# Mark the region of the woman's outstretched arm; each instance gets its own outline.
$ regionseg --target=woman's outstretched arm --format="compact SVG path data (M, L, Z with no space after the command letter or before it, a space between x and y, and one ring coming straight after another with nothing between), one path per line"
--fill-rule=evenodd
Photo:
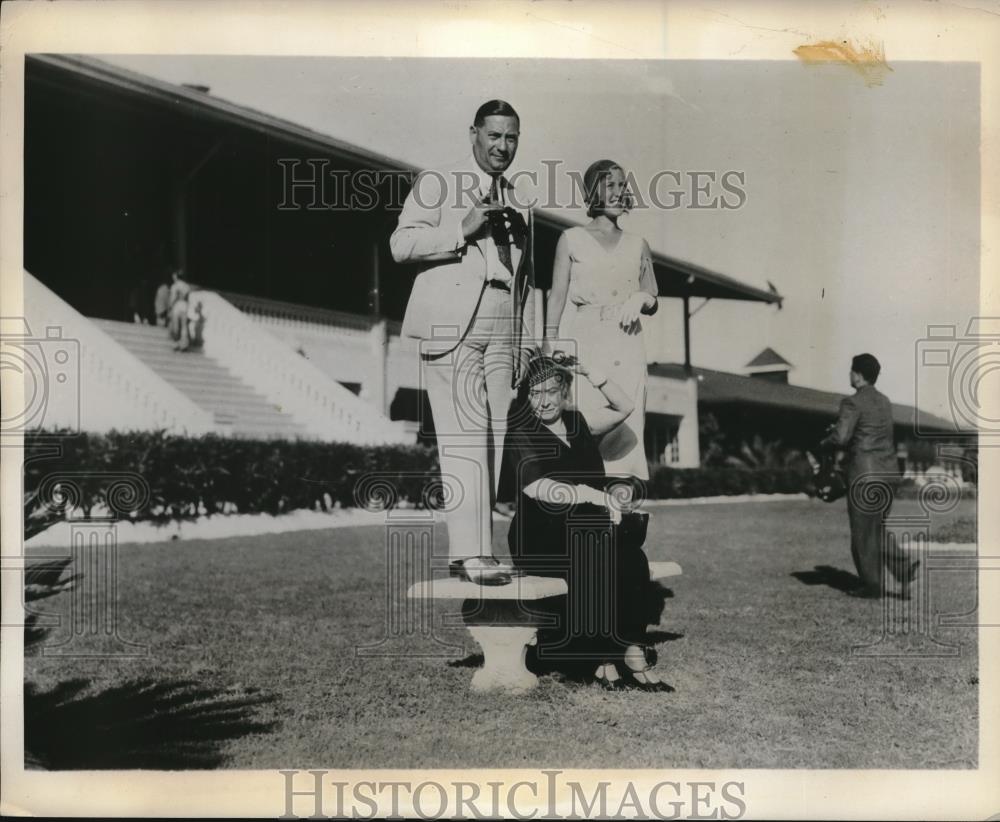
M576 369L578 373L585 377L601 392L607 403L605 407L588 412L586 421L593 435L600 436L606 433L621 423L634 409L634 402L623 390L620 386L601 372L588 370L585 365L578 364Z
M532 498L553 505L562 505L587 503L606 508L611 516L613 522L618 523L621 518L621 511L615 507L613 498L603 490L584 484L577 484L546 478L539 478L524 488L523 493Z

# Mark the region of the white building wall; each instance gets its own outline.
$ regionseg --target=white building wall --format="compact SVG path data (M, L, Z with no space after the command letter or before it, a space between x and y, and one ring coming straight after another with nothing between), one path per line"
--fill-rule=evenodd
M420 389L419 349L417 340L383 333L384 323L377 323L370 331L280 318L253 316L254 321L265 325L273 335L295 349L301 349L312 364L337 381L362 384L361 397L387 414L391 403L399 388ZM697 408L697 381L694 377L678 379L650 375L647 392L647 411L674 416L680 419L678 434L679 456L674 465L681 467L697 467L700 463Z
M700 463L698 432L697 391L697 380L693 377L681 379L676 379L650 374L647 387L647 412L671 415L680 419L678 434L679 457L675 465L679 467L697 467Z

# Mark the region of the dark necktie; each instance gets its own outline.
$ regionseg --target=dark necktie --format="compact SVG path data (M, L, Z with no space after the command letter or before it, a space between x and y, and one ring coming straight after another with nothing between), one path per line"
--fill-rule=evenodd
M513 270L510 243L510 223L505 214L498 212L502 217L503 231L493 231L493 238L497 249L499 260L513 276ZM491 204L498 204L502 205L499 188L500 175L494 175L492 179L489 196Z

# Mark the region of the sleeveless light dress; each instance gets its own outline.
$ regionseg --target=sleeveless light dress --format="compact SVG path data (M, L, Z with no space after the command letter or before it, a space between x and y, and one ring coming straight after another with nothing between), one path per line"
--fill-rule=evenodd
M646 352L640 322L638 330L628 333L618 325L618 307L635 292L641 290L640 279L643 241L640 236L623 231L615 248L607 250L583 227L574 227L565 232L571 262L567 303L560 325L560 337L575 340L582 361L590 368L602 371L634 400L634 409L622 423L599 439L599 446L607 475L629 475L645 480L649 477L644 446L644 426L647 372ZM608 406L605 397L584 378L573 382L577 408L586 419L590 411Z

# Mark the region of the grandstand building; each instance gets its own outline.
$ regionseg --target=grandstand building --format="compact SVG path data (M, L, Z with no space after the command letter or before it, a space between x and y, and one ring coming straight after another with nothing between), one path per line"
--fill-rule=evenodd
M398 333L414 272L392 260L387 247L398 209L418 168L268 114L213 97L207 87L174 85L87 56L33 55L25 60L24 281L26 333L35 340L58 328L71 355L79 358L78 394L54 392L40 426L78 425L91 430L149 429L259 437L299 437L379 443L433 439L433 421L419 384L416 344ZM650 365L646 448L649 461L687 467L700 464L699 419L711 412L725 430L807 439L821 432L835 414L840 396L788 384L786 362L772 350L762 352L741 376L693 367L689 319L693 300L732 300L780 306L781 295L659 253L653 262L663 311L675 313L684 330L684 362ZM176 353L162 328L132 322L136 304L147 304L170 268L181 266L195 285L207 319L203 351ZM549 275L556 241L569 222L543 210L536 218L536 271L541 285ZM376 170L374 207L340 207L365 195L355 172ZM916 410L897 405L898 435L913 433ZM341 186L310 201L318 178Z

